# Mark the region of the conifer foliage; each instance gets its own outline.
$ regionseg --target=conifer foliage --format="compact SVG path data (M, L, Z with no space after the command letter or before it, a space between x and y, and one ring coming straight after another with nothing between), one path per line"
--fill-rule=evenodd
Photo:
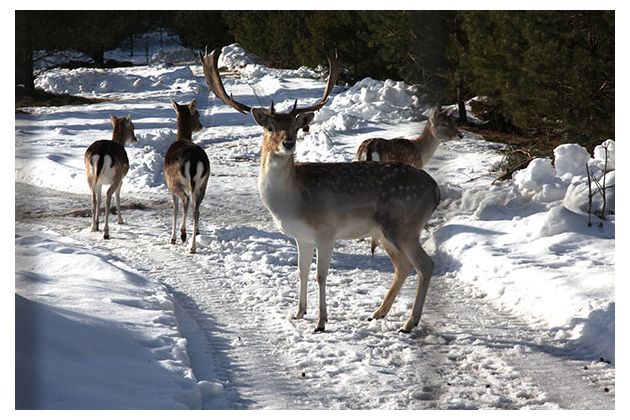
M258 56L269 65L283 68L314 67L325 62L322 46L324 42L337 48L345 69L341 81L351 84L366 77L382 80L393 79L416 85L430 103L456 103L460 105L460 120L465 122L464 101L476 96L487 97L504 126L514 130L545 130L563 134L568 141L583 141L614 137L614 73L615 11L437 11L337 10L299 11L195 11L16 11L16 84L32 86L32 51L68 48L88 53L97 65L102 65L102 52L126 42L132 42L134 34L157 28L178 35L185 46L196 49L214 48L234 42L240 43L245 50Z

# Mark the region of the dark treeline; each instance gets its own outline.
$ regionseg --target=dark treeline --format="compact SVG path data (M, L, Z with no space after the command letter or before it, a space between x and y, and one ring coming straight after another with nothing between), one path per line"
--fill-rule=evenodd
M500 129L522 132L534 129L563 134L568 140L577 141L614 137L614 11L264 11L16 11L16 84L33 87L33 51L53 51L69 49L87 53L97 65L104 65L103 53L124 44L132 49L134 37L158 29L177 35L185 46L195 49L214 48L236 42L273 66L287 68L325 64L322 43L336 46L347 72L343 76L346 82L353 83L365 77L400 80L417 86L431 103L462 103L474 96L488 97Z

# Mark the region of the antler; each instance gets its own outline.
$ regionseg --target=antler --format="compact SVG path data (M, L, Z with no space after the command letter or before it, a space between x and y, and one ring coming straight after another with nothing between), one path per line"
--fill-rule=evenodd
M226 104L231 106L238 111L242 113L246 113L251 111L251 107L236 101L230 93L230 95L226 92L221 80L218 69L218 60L220 53L220 49L216 48L209 56L206 49L205 56L199 54L206 82L210 90L220 99ZM329 64L329 72L327 84L322 97L318 103L306 108L297 108L297 99L292 110L289 115L295 116L300 113L316 111L322 107L327 101L329 96L335 85L341 70L340 61L335 48L334 53L324 44L325 51ZM273 104L273 100L270 110L272 114L274 113Z
M297 108L297 100L296 100L293 108L289 115L295 115L305 112L310 112L319 110L327 101L329 95L332 91L335 85L341 70L341 62L338 56L336 48L333 53L328 46L324 44L324 48L329 64L329 73L327 81L327 84L322 97L318 103L306 108Z
M221 80L218 69L218 61L220 53L220 48L213 50L211 54L208 55L206 46L205 56L202 56L200 51L199 54L206 82L210 90L220 99L226 104L231 106L243 114L250 112L251 107L235 101L232 95L228 95Z

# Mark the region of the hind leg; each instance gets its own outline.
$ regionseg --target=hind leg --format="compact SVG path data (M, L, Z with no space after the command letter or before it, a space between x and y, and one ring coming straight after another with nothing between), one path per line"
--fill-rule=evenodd
M177 235L176 234L177 230L176 228L179 202L177 195L173 194L172 193L173 207L173 216L172 229L172 233L170 241L170 244L175 244Z
M115 198L117 213L117 223L120 224L124 224L121 213L120 200L120 192L122 185L122 180L115 192Z
M393 263L395 270L394 280L382 304L372 315L368 320L377 319L381 319L385 317L389 311L398 293L403 285L411 270L412 265L404 253L399 250L390 242L385 239L382 239L381 243Z
M183 206L182 215L182 220L181 222L179 232L180 230L180 236L182 243L185 243L186 241L187 236L186 231L186 218L190 200L187 194L183 193L180 197L182 201L182 208Z
M91 206L92 214L91 231L94 232L98 231L99 217L101 198L101 184L97 184L91 187Z
M204 197L204 191L201 190L193 194L193 236L190 251L191 255L192 254L196 253L196 237L199 233L199 220L200 212L199 208ZM205 184L204 187L205 190Z
M413 306L411 315L401 330L401 332L409 333L412 329L418 325L422 314L423 307L429 286L430 280L434 266L433 261L420 245L417 238L409 243L405 248L405 253L418 274L418 286Z
M111 202L111 198L114 193L119 186L119 184L112 184L108 189L106 193L105 210L105 214L103 232L103 239L110 239L109 232L109 226L108 222Z

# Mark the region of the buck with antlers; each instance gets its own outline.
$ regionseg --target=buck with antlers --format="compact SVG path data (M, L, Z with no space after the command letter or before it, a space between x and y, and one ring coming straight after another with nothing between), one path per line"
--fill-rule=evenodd
M192 100L190 104L180 105L171 99L172 104L177 113L177 122L178 128L176 141L170 146L166 153L164 163L164 172L167 185L172 194L173 204L173 223L170 243L175 245L177 236L176 230L179 200L182 201L183 212L181 224L179 229L181 241L185 242L187 237L186 230L186 217L190 201L192 200L193 210L193 235L189 253L196 253L196 236L199 232L198 226L199 218L199 208L204 197L210 172L209 160L204 149L192 142L192 133L200 131L203 127L200 122L196 99Z
M206 81L211 91L224 102L242 113L250 112L255 120L264 130L258 183L260 196L281 231L296 240L298 250L299 296L296 318L302 318L306 312L307 281L314 249L317 248L316 277L319 288L319 311L315 331L324 331L327 318L325 284L332 256L335 240L372 236L379 239L393 262L395 269L394 281L383 303L372 315L371 320L385 317L411 269L415 268L420 279L411 315L401 330L408 333L419 323L434 264L419 243L419 232L428 220L439 201L439 190L435 181L426 172L398 163L355 162L339 163L295 163L294 154L298 130L307 127L314 117L314 113L325 104L340 72L340 63L336 55L326 50L330 67L327 84L321 100L308 108L297 108L297 100L289 113L276 113L272 102L270 109L250 107L238 102L225 91L217 68L219 49L204 57L200 56Z
M134 127L130 116L118 118L111 114L110 118L113 125L113 133L112 140L98 140L91 144L85 152L84 159L87 175L87 179L91 192L91 207L92 219L91 228L93 232L98 231L99 217L101 201L101 191L102 185L111 185L106 193L105 214L103 233L103 239L109 239L109 226L108 221L112 194L115 194L118 224L123 224L120 206L120 192L122 181L129 169L129 160L124 146L128 143L133 144L137 143L134 131Z

